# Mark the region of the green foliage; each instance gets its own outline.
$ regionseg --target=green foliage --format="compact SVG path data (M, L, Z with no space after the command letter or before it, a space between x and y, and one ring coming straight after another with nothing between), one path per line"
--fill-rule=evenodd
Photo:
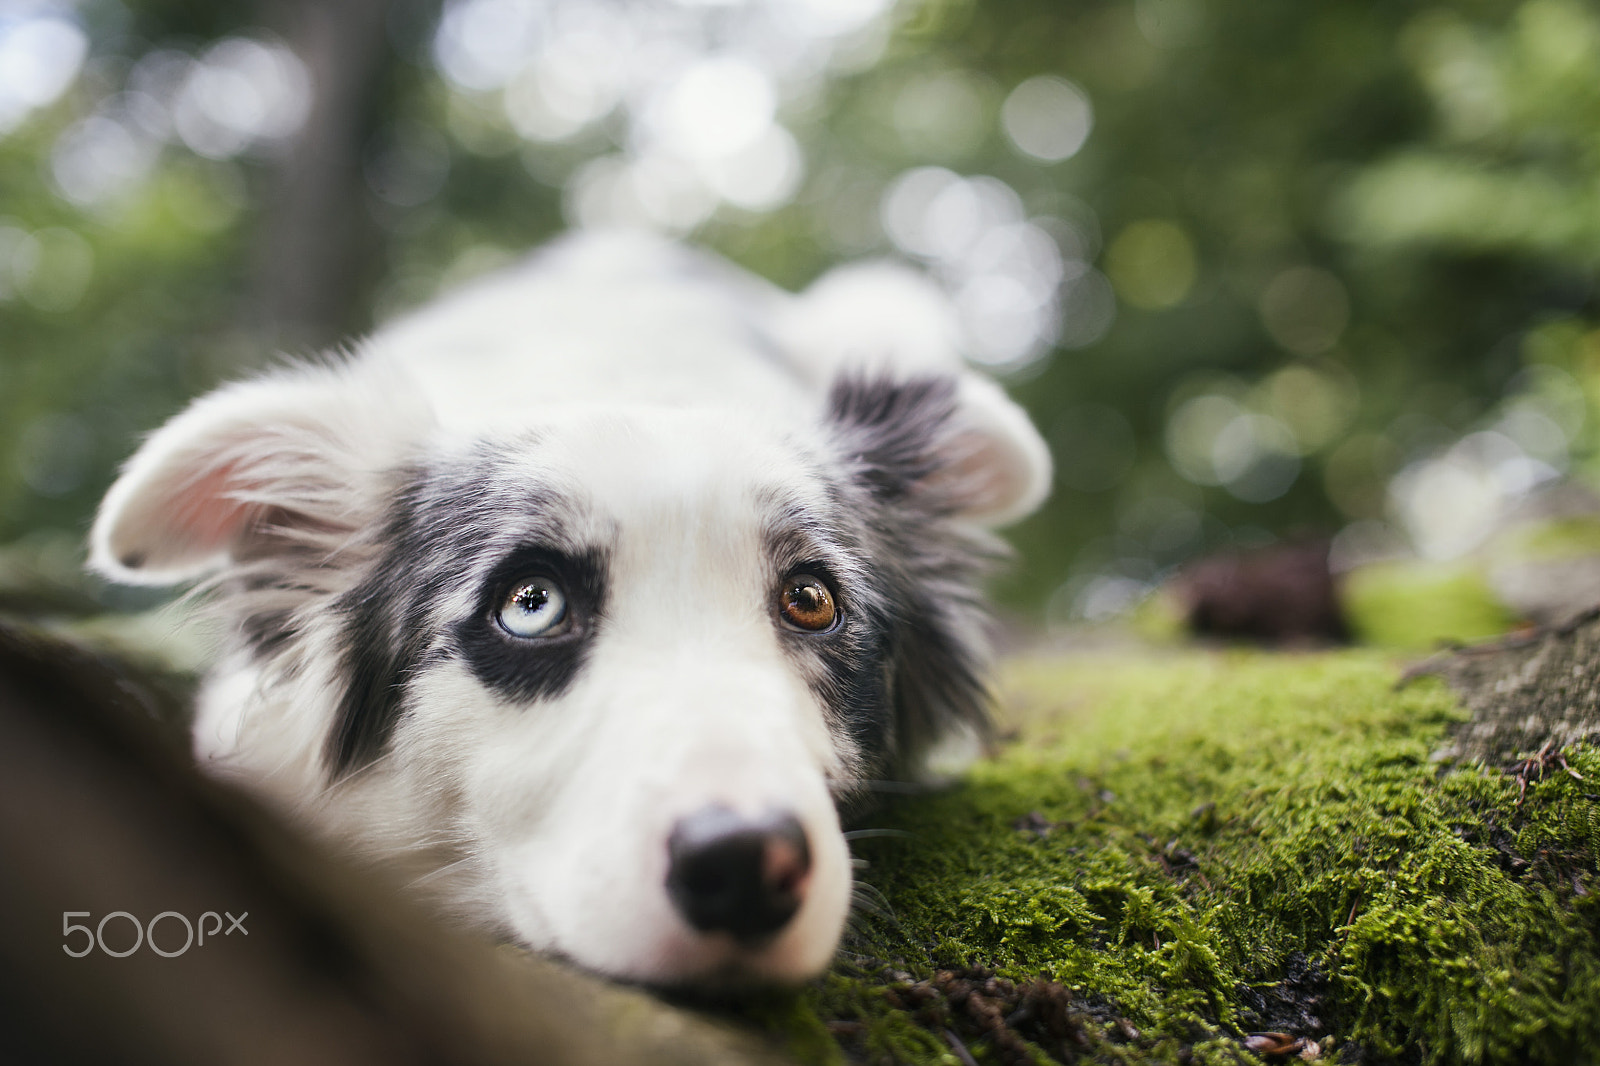
M1600 49L1600 11L1574 0L1532 0L1515 6L1497 5L1486 10L1437 8L1411 19L1400 42L1401 52L1428 93L1438 118L1432 138L1373 167L1348 188L1340 209L1353 238L1372 243L1417 244L1481 252L1507 252L1526 259L1547 258L1591 267L1600 255L1600 222L1590 190L1600 168L1600 87L1593 75L1594 56Z
M12 540L31 530L54 528L80 535L99 496L140 435L174 412L184 399L259 356L235 317L247 269L242 178L234 167L186 158L175 159L138 190L102 212L82 213L53 193L47 176L50 144L101 87L89 82L0 144L0 457L0 541ZM32 269L16 268L10 254L19 241Z
M1600 345L1591 300L1600 224L1591 192L1600 176L1600 92L1592 75L1600 15L1580 0L1453 0L1430 6L1335 0L1280 5L1231 0L901 0L882 57L826 70L778 111L805 151L806 178L793 202L763 215L725 206L691 234L785 285L803 285L836 261L893 252L878 209L896 175L929 164L1000 179L1107 279L1119 305L1114 325L1098 341L1055 351L1008 382L1050 440L1062 475L1051 502L1014 533L1020 560L1000 593L1032 614L1071 579L1107 572L1149 582L1196 554L1273 534L1385 517L1389 477L1495 412L1504 397L1567 406L1553 462L1583 470L1600 424ZM91 1L78 6L93 55L70 93L0 138L0 229L39 243L38 266L17 286L0 273L0 543L44 526L79 535L114 468L138 437L196 392L263 363L279 339L263 316L263 253L284 175L270 151L205 160L169 138L147 176L93 207L70 204L51 178L54 154L77 122L116 104L134 62L161 47L196 55L229 33L290 32L284 11L184 0ZM374 282L340 325L360 329L546 238L563 226L562 189L589 161L617 152L630 136L616 114L558 142L521 140L494 94L450 87L429 57L435 5L395 3L363 148ZM1020 82L1043 74L1071 80L1093 105L1094 127L1081 151L1053 164L1025 156L1006 137L1001 104ZM1210 396L1285 427L1271 440L1289 480L1268 487L1206 473L1219 427L1173 421L1188 400ZM397 158L438 186L386 200L376 175Z
M855 850L871 862L861 877L884 893L895 918L869 922L849 950L860 953L806 996L823 1018L866 1023L851 1045L869 1062L948 1063L950 1048L884 997L882 963L924 979L937 967L986 966L1015 981L1045 974L1070 986L1080 1009L1115 1009L1141 1032L1136 1041L1096 1030L1091 1056L1104 1061L1171 1062L1183 1048L1205 1053L1194 1061L1246 1061L1236 1038L1265 1024L1250 1012L1249 990L1272 991L1298 954L1327 978L1327 993L1315 1010L1335 1046L1355 1046L1373 1061L1566 1063L1584 1061L1600 1043L1600 907L1593 892L1600 853L1600 810L1585 784L1559 772L1531 782L1520 806L1516 782L1496 771L1465 767L1448 771L1429 760L1448 724L1462 717L1452 696L1432 680L1395 691L1392 662L1369 652L1286 657L1238 654L1023 661L1010 670L1005 701L1019 736L951 791L892 803L868 823L910 834L861 840ZM1584 750L1570 757L1586 779L1600 772L1600 756ZM979 1041L974 1056L989 1062L992 1052Z

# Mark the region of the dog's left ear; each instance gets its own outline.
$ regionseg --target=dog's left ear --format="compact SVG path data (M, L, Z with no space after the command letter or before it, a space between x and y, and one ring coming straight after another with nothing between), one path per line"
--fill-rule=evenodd
M361 379L353 367L301 367L226 386L198 400L149 437L125 466L103 501L90 535L90 567L104 576L125 584L164 585L196 579L235 563L305 547L332 548L362 527L381 482L381 471L395 462L404 441L429 424L432 414L401 385Z
M969 372L896 379L887 376L869 377L846 371L835 378L829 396L829 418L860 478L885 500L908 499L932 511L992 528L1007 525L1031 514L1047 497L1052 477L1049 450L1025 413L996 384Z

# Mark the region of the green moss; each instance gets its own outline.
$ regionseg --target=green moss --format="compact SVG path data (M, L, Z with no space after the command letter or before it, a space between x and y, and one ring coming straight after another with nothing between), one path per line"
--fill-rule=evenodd
M1516 622L1515 616L1492 592L1481 568L1468 563L1430 563L1407 561L1363 566L1345 576L1342 593L1349 620L1359 642L1382 647L1429 650L1444 642L1467 643L1506 633Z
M1490 549L1496 554L1514 560L1537 561L1554 561L1588 557L1600 554L1600 521L1593 516L1586 515L1518 527L1496 539Z
M1003 702L1018 737L953 790L889 804L865 823L910 835L858 839L855 852L870 863L860 876L884 895L894 919L867 919L847 948L854 956L806 995L803 1006L831 1024L857 1062L956 1063L945 1037L895 1002L886 989L945 967L983 966L1017 982L1044 974L1071 987L1076 1004L1096 1017L1087 1054L1108 1062L1248 1061L1239 1034L1288 1024L1262 1013L1262 995L1310 993L1280 985L1290 971L1317 976L1321 1032L1370 1061L1573 1063L1600 1046L1600 912L1594 895L1600 812L1584 784L1562 773L1531 784L1520 807L1513 779L1471 767L1444 774L1429 758L1461 711L1437 681L1394 690L1395 665L1374 652L1289 656L1237 653L1026 661L1012 665ZM1600 757L1583 750L1571 758L1587 779L1600 774ZM1131 1038L1099 1027L1119 1016L1140 1032ZM978 1061L1000 1061L981 1039L970 1046Z

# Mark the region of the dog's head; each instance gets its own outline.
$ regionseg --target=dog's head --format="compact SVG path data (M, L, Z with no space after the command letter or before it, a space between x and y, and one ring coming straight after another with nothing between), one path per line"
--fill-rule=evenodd
M976 585L993 546L982 527L1033 505L1041 491L1036 435L993 385L963 376L839 377L816 415L777 430L769 418L710 409L582 408L531 413L524 428L474 435L435 426L425 400L366 363L301 370L230 387L201 400L148 440L107 496L92 536L92 564L122 582L164 583L214 575L214 601L233 638L202 702L196 745L202 757L299 809L324 831L404 870L460 914L609 974L657 982L703 981L731 974L794 981L818 972L830 960L851 902L851 865L834 804L879 778L913 773L928 747L953 732L983 733L983 618Z

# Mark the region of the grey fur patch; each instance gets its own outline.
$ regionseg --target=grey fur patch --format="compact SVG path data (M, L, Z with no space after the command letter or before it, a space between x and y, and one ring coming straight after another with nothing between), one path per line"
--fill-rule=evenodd
M381 539L383 549L363 580L333 605L344 620L342 644L346 687L328 745L328 763L336 775L359 766L380 754L402 714L409 681L427 664L451 658L465 660L479 680L504 698L524 702L561 693L582 666L603 622L607 547L574 543L567 529L576 504L549 489L523 467L486 443L465 459L413 471L394 500ZM503 586L534 565L569 582L570 609L581 613L581 624L562 640L521 642L496 629L493 618ZM470 589L470 612L454 617L444 606L460 589Z
M864 742L868 774L914 773L923 754L953 728L964 727L984 737L989 732L986 683L988 613L980 587L1001 553L999 542L953 519L956 504L941 493L933 477L950 459L956 382L947 376L899 380L843 375L832 384L827 417L843 466L834 486L834 524L849 526L833 536L860 545L864 587L839 593L861 616L850 639L818 650L829 666L817 692Z

